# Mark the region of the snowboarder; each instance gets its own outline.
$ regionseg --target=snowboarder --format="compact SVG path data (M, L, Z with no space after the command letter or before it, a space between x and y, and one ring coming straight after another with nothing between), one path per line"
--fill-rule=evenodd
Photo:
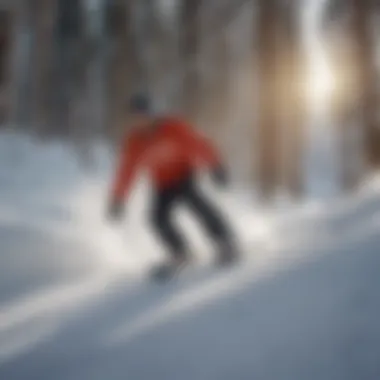
M172 207L179 202L185 203L196 215L218 247L217 262L221 265L231 264L237 257L237 252L231 232L227 224L218 211L197 189L195 178L198 169L206 166L210 171L213 179L219 185L225 186L228 182L227 173L216 150L211 143L185 122L177 118L171 117L157 117L153 114L149 97L142 95L136 95L129 101L128 110L132 117L133 128L131 133L127 135L122 145L111 193L108 209L108 216L113 221L119 221L124 215L124 201L128 196L134 180L140 169L147 169L150 175L155 192L155 197L150 216L150 220L155 230L168 248L170 259L167 263L159 267L155 275L160 278L169 276L185 265L190 259L188 248L171 217Z

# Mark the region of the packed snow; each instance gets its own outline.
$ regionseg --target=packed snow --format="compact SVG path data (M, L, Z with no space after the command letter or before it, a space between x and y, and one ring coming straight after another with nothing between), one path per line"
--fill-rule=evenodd
M358 194L346 199L312 202L296 207L284 204L273 210L259 209L253 202L247 189L224 192L213 188L206 174L199 179L205 193L222 207L240 240L245 256L244 261L234 269L222 272L206 270L163 286L157 286L146 281L144 276L151 264L163 258L165 253L146 222L146 213L149 209L149 182L143 177L136 187L123 226L109 225L104 217L107 193L113 160L112 154L100 145L95 150L95 165L86 171L80 166L72 149L61 143L45 143L13 134L1 134L0 139L0 380L79 380L127 379L146 380L220 380L224 379L299 380L376 380L380 378L380 275L380 197L379 186L374 180ZM186 210L178 210L178 222L185 231L201 266L211 260L212 252L207 239Z

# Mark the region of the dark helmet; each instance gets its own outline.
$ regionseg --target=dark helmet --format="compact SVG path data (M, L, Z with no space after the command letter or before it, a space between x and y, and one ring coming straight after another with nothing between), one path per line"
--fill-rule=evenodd
M145 114L151 113L152 109L152 107L150 99L148 95L144 94L136 94L131 97L131 98L129 102L129 106L128 107L130 112L135 113L147 113Z

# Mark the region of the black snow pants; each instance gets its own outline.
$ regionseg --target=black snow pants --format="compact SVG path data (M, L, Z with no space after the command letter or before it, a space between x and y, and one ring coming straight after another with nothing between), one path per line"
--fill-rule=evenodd
M188 250L184 239L172 218L172 212L175 205L182 204L188 206L202 224L206 231L222 251L226 247L232 247L232 235L228 227L226 222L216 209L200 192L197 188L194 177L191 175L171 188L156 192L151 216L153 227L155 231L169 249L171 256L175 258L185 258L188 254Z

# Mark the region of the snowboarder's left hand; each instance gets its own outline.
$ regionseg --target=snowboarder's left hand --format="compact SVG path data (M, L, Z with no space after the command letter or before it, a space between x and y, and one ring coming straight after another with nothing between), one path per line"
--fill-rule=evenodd
M225 187L227 186L229 181L226 169L221 165L219 165L213 169L211 174L213 180L217 185Z
M107 215L107 219L113 222L120 222L124 215L124 207L123 202L122 202L118 200L112 200L108 206Z

